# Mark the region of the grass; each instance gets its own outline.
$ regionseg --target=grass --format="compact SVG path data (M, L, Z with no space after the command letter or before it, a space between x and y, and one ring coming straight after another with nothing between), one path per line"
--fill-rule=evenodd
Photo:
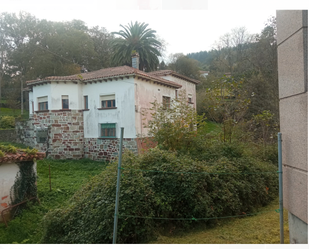
M20 117L24 120L28 119L29 117L29 112L27 110L23 110L23 114L21 116L21 110L19 109L15 109L5 108L1 107L0 110L1 110L0 113L0 117L3 116L9 116Z
M85 159L76 161L64 160L46 160L38 161L37 165L38 177L37 185L38 187L38 196L41 202L40 206L37 202L27 204L27 208L23 210L22 214L10 221L7 229L3 223L0 223L0 244L23 243L38 243L42 236L42 232L41 221L44 216L49 210L59 208L67 204L68 199L88 180L105 169L106 164L101 162L97 162ZM51 185L52 189L50 192L49 179L49 164L51 168Z
M278 198L259 210L261 213L254 216L250 216L243 218L239 218L219 219L215 221L215 226L211 227L197 227L196 229L188 231L161 231L158 235L157 240L149 242L152 244L280 244L280 232L279 213L275 212L279 205ZM284 243L289 245L288 213L287 210L284 210Z
M4 145L6 146L11 145L18 148L22 149L26 149L28 148L33 149L32 147L24 145L24 144L12 142L0 142L0 145Z
M10 222L7 229L3 223L0 223L0 244L9 244L13 243L32 244L39 243L42 236L42 228L41 221L45 214L50 210L60 208L68 204L70 197L88 180L105 169L106 164L89 160L46 160L39 161L37 166L38 176L37 187L38 185L38 194L41 203L40 205L36 202L28 204L21 214ZM148 242L151 244L275 244L280 242L279 214L274 211L278 208L278 199L258 210L259 214L242 218L234 218L213 220L212 225L202 226L197 224L196 228L188 230L179 230L172 228L166 228L158 232L157 240ZM284 231L285 243L289 244L288 223L288 215L286 209L284 212ZM49 182L49 164L51 169L51 192Z

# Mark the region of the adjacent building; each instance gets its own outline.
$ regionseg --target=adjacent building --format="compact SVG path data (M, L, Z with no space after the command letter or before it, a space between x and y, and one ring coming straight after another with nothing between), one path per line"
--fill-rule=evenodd
M96 160L113 160L118 154L118 144L120 136L120 127L124 127L124 146L135 152L139 151L143 145L138 138L141 135L147 136L148 130L142 125L150 119L150 114L144 115L152 106L151 102L158 101L169 105L173 99L178 97L179 91L185 90L187 95L189 105L196 107L196 85L200 82L169 70L165 70L148 73L138 70L138 56L133 56L132 63L135 67L124 66L111 68L68 76L54 76L26 82L29 88L29 107L31 120L25 124L18 124L17 129L22 142L46 152L48 157L59 159L72 158L88 158Z
M283 181L283 205L289 212L289 221L290 243L308 243L308 10L277 10L277 25L278 65L280 121L280 129L282 133L282 141Z

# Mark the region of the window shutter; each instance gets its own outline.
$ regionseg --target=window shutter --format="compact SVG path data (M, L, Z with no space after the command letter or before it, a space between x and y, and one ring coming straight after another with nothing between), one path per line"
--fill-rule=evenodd
M111 94L113 95L104 95L100 96L100 101L115 100L115 94Z
M67 95L62 95L62 99L69 99L69 96Z
M48 101L48 96L43 96L45 97L39 97L38 100L39 103L46 102Z

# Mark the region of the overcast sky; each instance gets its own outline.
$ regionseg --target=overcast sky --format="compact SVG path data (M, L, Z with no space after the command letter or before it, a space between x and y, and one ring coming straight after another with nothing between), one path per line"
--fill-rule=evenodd
M252 34L261 32L268 18L276 15L276 9L307 9L309 5L300 0L287 1L283 0L281 1L261 0L257 1L223 0L112 0L54 0L50 1L38 0L0 0L0 12L14 12L25 11L30 13L40 19L45 19L53 21L69 21L73 19L79 19L85 22L89 26L97 26L105 27L109 32L121 30L120 24L125 25L132 21L136 21L148 23L149 27L157 31L157 35L168 43L166 56L172 53L185 53L196 52L210 50L219 37L237 27L245 27Z

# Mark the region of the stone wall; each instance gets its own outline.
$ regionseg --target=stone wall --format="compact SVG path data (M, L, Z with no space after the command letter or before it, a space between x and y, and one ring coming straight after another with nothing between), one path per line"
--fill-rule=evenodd
M118 156L120 139L118 138L113 139L91 138L85 138L84 156L87 158L94 160L100 161L101 160L110 161L115 160ZM128 149L134 153L138 154L138 151L136 139L132 138L124 138L123 141L123 150Z
M18 136L18 142L25 144L47 153L47 158L60 159L79 159L84 157L83 152L84 145L83 116L83 111L73 110L66 111L60 110L58 111L40 112L33 115L31 120L24 122L19 122L16 124L16 128ZM40 133L46 131L46 137L41 140L38 136Z
M13 130L0 130L0 142L16 142L17 138L16 132L13 128Z
M282 135L282 151L283 173L283 205L289 212L289 221L290 243L308 243L307 231L308 217L308 118L308 10L277 10L277 23L278 65L280 121L280 127Z
M76 159L87 158L100 161L101 160L110 161L115 160L118 156L120 139L118 138L113 139L93 138L84 138L83 111L60 111L40 112L34 115L29 121L23 122L18 122L16 125L16 131L18 135L18 142L35 148L42 152L46 152L46 157L56 159ZM123 143L123 149L128 149L134 153L141 153L151 147L156 145L147 139L131 138L124 138Z

